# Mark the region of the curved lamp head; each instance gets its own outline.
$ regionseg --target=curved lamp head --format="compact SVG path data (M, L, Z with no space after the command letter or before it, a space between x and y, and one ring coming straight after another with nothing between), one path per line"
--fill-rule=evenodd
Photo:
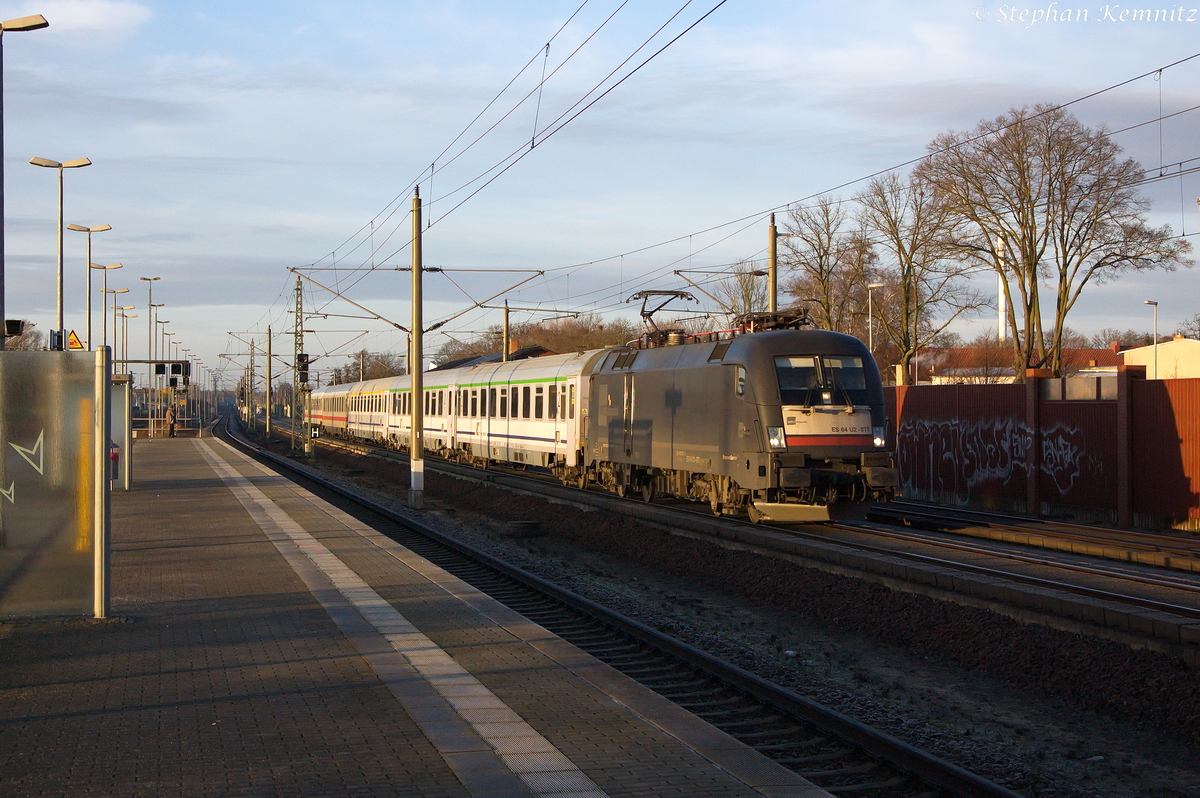
M90 159L86 158L75 159L63 162L59 162L39 157L34 157L30 159L30 163L37 166L60 169L71 168L77 168L92 165Z
M87 227L75 224L67 224L66 229L74 231L91 233L112 230L111 226L106 224L93 227Z
M48 21L41 15L34 15L3 21L0 25L0 31L26 31L39 29L48 27Z

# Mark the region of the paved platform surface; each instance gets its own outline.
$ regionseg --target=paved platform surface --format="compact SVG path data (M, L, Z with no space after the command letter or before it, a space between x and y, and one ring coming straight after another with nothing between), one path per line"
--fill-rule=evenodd
M139 440L133 492L113 494L113 621L44 621L0 625L0 796L541 796L563 798L610 796L827 796L824 792L611 669L287 480L275 475L216 440Z

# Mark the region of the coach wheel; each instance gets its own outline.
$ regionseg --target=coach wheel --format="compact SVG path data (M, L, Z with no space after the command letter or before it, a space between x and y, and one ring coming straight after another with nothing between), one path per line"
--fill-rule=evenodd
M582 490L585 489L588 483L588 476L586 470L581 469L576 479L575 483L576 487Z
M719 499L718 493L715 487L710 488L709 496L710 506L713 513L718 516L722 515L722 503Z
M755 524L760 524L764 520L765 516L752 502L747 505L747 510L750 521Z
M655 488L652 480L644 483L641 488L641 497L645 503L653 503L655 496Z

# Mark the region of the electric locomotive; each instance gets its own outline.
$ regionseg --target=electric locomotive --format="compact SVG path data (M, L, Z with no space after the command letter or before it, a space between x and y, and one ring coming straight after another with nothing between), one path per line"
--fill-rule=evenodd
M734 514L745 510L754 521L828 521L830 507L891 499L899 479L886 440L887 421L879 372L866 347L855 337L813 329L758 332L719 341L610 353L591 375L592 427L585 432L586 459L597 481L617 491L707 500L715 513Z

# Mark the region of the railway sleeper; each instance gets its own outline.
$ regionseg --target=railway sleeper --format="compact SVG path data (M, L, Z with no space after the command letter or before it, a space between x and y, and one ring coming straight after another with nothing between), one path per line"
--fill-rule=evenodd
M702 704L700 709L693 710L693 714L703 718L713 719L715 723L720 723L721 718L751 717L762 712L762 706L757 704L748 704L740 706L731 707L715 708L708 712L703 707L712 707L712 704Z
M870 761L842 768L818 771L806 771L806 777L812 779L834 779L852 776L858 776L870 773L874 773L885 768L880 762ZM894 770L887 775L894 776Z
M697 689L664 690L656 687L656 691L668 696L676 703L686 707L695 706L699 707L708 706L716 707L733 705L740 700L744 700L745 696L727 694L719 688L710 687Z
M745 721L735 722L735 723L717 725L720 729L730 734L740 741L745 742L749 740L760 739L782 740L802 733L805 729L801 725L781 726L769 729L762 729L755 731L730 731L728 730L747 729L755 724Z
M675 673L644 679L643 684L654 685L656 689L675 690L688 690L694 688L705 688L705 692L712 694L722 691L723 686L702 674L688 671L681 671L677 669Z
M790 767L814 765L822 765L846 759L856 755L856 751L847 747L836 751L802 757L789 757L773 758L777 763L784 764Z
M723 711L717 711L707 712L699 711L694 713L697 717L706 718L713 718L713 724L719 726L722 730L742 728L763 727L773 724L778 728L789 728L784 726L790 719L780 715L762 715L724 723L720 718L735 715L742 715L746 713L730 713ZM763 708L755 706L753 710L761 712Z
M652 682L646 682L647 686L652 686L658 692L670 695L674 701L678 702L696 698L709 701L714 704L728 703L745 697L737 694L727 696L721 686L715 685L710 681L700 680L701 681L683 682L668 684L656 684Z
M574 645L581 647L588 645L602 645L613 640L614 633L606 630L588 629L573 630L556 628L555 633L564 638L569 638Z
M579 646L593 655L611 665L625 664L634 665L645 665L659 661L659 658L644 651L638 652L629 651L624 648L607 648Z
M783 743L769 744L764 744L755 746L756 750L763 752L767 752L776 751L780 752L814 747L833 742L828 736L820 735L803 740L793 741Z
M666 660L661 660L659 664L649 667L622 669L622 673L640 682L645 678L652 678L656 675L670 676L674 679L680 672L680 667L679 663L670 662Z
M841 786L824 786L823 789L836 795L848 795L893 790L903 787L909 780L908 776L898 775L888 780Z
M731 714L742 708L734 706L727 706L738 699L734 698L725 699L718 701L707 700L691 701L682 701L672 696L672 700L680 706L691 711L702 711L707 707L717 707L726 706Z

